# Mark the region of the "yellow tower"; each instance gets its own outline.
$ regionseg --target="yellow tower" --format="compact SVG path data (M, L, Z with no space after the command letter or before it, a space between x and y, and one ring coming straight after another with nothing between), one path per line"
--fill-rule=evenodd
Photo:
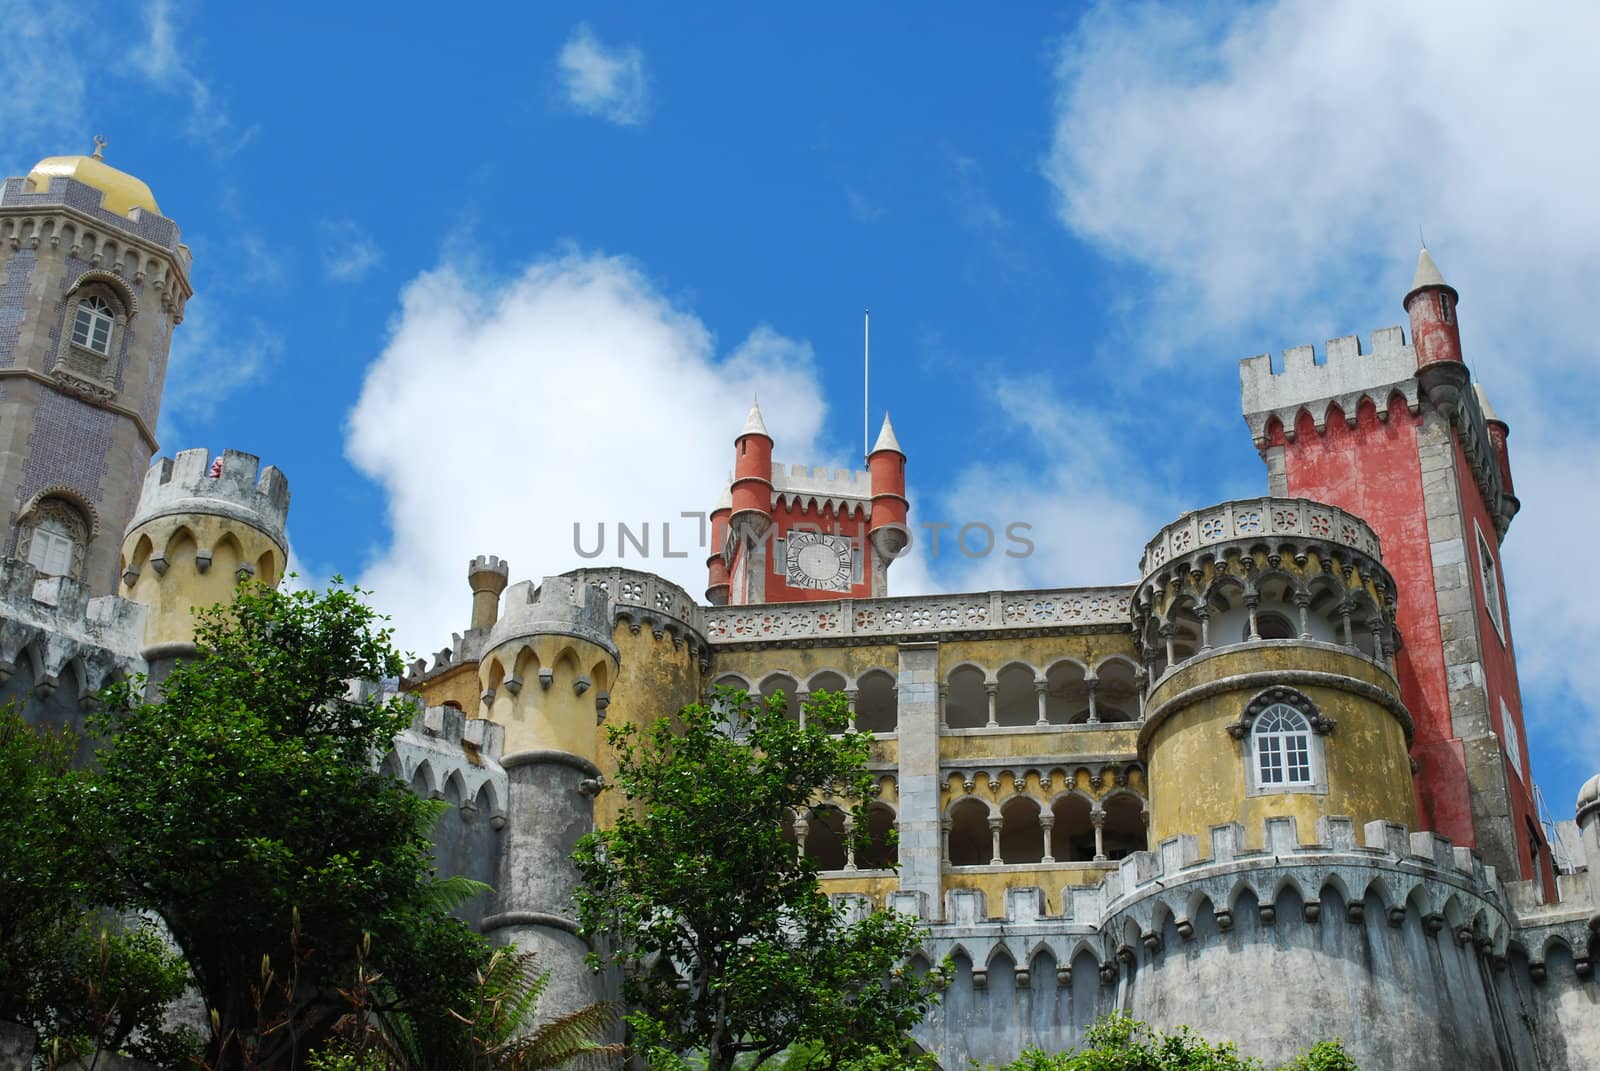
M1332 507L1300 499L1263 499L1228 503L1186 515L1163 530L1147 547L1134 604L1135 626L1150 683L1138 745L1151 781L1150 842L1182 834L1205 837L1212 826L1241 822L1251 838L1259 838L1266 818L1293 816L1300 830L1313 830L1320 816L1349 816L1359 825L1376 820L1416 825L1416 808L1408 750L1414 728L1395 681L1394 581L1381 562L1377 538L1362 520Z
M273 586L282 578L287 556L284 526L290 496L286 479L274 465L260 470L257 456L229 450L213 462L206 449L195 449L157 460L148 471L139 503L122 542L121 595L147 606L144 654L153 679L160 679L173 660L194 652L194 610L230 601L238 583L249 576Z

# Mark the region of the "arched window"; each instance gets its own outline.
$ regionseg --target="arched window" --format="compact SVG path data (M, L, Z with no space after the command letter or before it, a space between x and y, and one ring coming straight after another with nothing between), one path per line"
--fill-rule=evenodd
M96 296L87 296L78 303L75 315L72 336L73 343L103 355L109 354L114 316L108 303Z
M1263 791L1292 786L1311 786L1315 780L1313 767L1312 730L1304 715L1287 704L1277 703L1267 708L1255 721L1252 737L1257 786Z
M77 576L82 564L83 550L89 537L89 527L79 510L63 498L50 496L42 499L29 511L22 524L22 538L26 544L25 549L19 546L19 554L32 564L41 576Z

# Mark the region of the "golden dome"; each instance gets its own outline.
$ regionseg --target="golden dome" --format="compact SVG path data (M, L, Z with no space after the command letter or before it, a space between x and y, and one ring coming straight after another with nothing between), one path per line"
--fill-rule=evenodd
M150 188L140 179L109 166L98 156L52 156L40 161L28 174L39 192L48 189L50 182L57 178L71 178L103 192L102 207L118 216L127 216L134 207L160 215L160 210Z

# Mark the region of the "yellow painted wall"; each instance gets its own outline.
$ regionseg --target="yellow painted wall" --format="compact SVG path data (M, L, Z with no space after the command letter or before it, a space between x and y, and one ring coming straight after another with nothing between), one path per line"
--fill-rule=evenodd
M1011 866L1003 868L946 868L944 875L944 889L979 889L984 892L987 915L993 919L1002 918L1005 908L1005 889L1010 888L1037 887L1043 891L1046 903L1045 913L1058 914L1063 912L1062 889L1066 886L1095 885L1118 866L1114 863L1099 865L1068 863L1037 866Z
M481 686L479 676L479 662L460 662L419 685L416 690L428 707L435 707L454 703L469 717L476 717L480 715Z
M1011 662L1024 662L1042 671L1061 658L1072 658L1091 667L1111 655L1121 655L1139 664L1131 633L1124 627L1112 629L1061 636L1029 637L1000 637L942 642L939 651L939 669L941 681L947 678L951 670L963 663L972 663L995 672Z
M272 585L282 577L285 552L269 536L245 523L204 513L155 518L131 531L123 541L121 563L125 575L131 568L139 573L132 585L119 581L119 594L147 606L145 644L150 645L194 641L194 610L233 602L240 565L249 566L255 576ZM204 573L198 568L198 554L209 550L212 561ZM165 557L168 566L163 574L150 564L152 557Z
M770 648L758 650L717 652L709 679L713 682L725 674L738 674L750 682L751 690L759 690L761 681L772 673L783 672L795 677L802 687L817 672L834 671L851 681L872 668L885 670L892 676L898 676L898 648L892 644L876 645L797 648Z
M981 729L948 731L940 738L940 761L966 763L1018 759L1026 761L1031 757L1084 755L1125 757L1131 760L1136 756L1137 723L1115 723L1120 727L1090 729L1079 727L1060 727L1043 731L1006 729L996 730Z
M1270 668L1300 668L1365 680L1393 692L1393 682L1371 662L1338 649L1297 646L1227 648L1184 665L1164 679L1152 695L1147 710L1158 716L1162 703L1202 683L1238 676L1240 686L1186 707L1150 728L1144 754L1152 785L1150 843L1178 834L1207 835L1211 825L1242 822L1248 845L1261 847L1266 817L1295 816L1302 841L1314 840L1316 819L1323 815L1349 816L1359 825L1379 819L1417 826L1407 743L1401 724L1384 705L1334 686L1297 686L1337 727L1321 739L1326 766L1327 793L1292 792L1247 797L1247 740L1235 740L1227 731L1253 696L1273 683L1257 673Z
M563 635L542 635L506 643L485 654L477 669L481 691L494 690L493 700L480 706L481 714L506 727L505 755L531 750L560 750L598 763L597 716L596 700L600 692L609 691L617 674L617 662L609 652L591 642ZM543 686L539 675L544 668L554 673L549 687ZM515 692L504 683L511 678L521 679L520 689ZM582 676L591 682L581 693L574 687Z

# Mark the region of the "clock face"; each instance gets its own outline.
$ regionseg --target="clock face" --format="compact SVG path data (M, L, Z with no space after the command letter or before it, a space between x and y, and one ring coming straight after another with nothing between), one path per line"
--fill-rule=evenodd
M793 587L846 592L850 590L852 579L851 543L840 537L808 531L793 531L788 534L786 542L786 562L787 582Z

